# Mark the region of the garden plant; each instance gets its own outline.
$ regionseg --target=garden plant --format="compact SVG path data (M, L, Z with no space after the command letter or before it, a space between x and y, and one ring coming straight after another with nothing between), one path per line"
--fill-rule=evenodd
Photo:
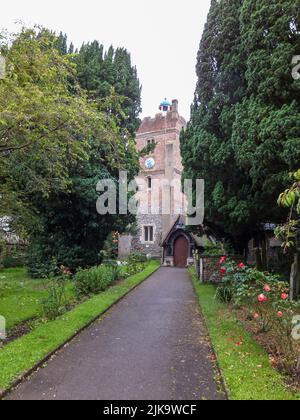
M271 356L276 362L276 366L286 373L296 375L300 375L299 356L299 344L292 333L294 328L293 319L300 314L300 306L298 302L291 302L289 294L289 286L286 282L281 281L279 277L266 272L261 272L242 263L238 264L225 256L220 259L220 269L223 280L217 289L216 298L220 301L227 304L231 304L233 308L239 308L245 312L247 320L251 320L255 327L256 334L267 334L266 347Z

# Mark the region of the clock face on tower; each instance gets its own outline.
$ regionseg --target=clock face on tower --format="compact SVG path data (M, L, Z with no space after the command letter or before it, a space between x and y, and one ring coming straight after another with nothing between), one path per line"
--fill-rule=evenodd
M154 168L155 166L155 160L152 158L148 158L150 159L147 159L145 163L145 167L149 170Z

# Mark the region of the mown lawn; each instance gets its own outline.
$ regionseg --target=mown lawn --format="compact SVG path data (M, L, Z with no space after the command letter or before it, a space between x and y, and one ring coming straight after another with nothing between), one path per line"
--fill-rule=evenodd
M11 269L0 269L0 315L6 319L6 326L8 331L19 324L30 319L41 317L42 311L41 300L47 297L50 280L35 280L31 279L27 276L26 269L22 268L15 268ZM75 297L71 281L66 288L66 297L68 301L73 300Z
M299 399L300 395L295 395L288 390L281 375L271 366L268 354L244 329L242 325L235 317L233 313L227 306L216 301L215 296L216 290L214 286L200 284L193 269L192 271L193 281L199 300L200 307L206 321L214 348L216 352L219 364L229 392L229 396L231 400L292 400Z

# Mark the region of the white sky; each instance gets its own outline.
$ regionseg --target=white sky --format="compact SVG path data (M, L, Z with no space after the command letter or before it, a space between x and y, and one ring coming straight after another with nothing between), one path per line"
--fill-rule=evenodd
M185 1L175 0L88 0L84 1L70 0L7 0L1 6L0 27L13 32L17 31L16 21L21 21L27 25L40 24L50 29L67 33L69 39L78 47L84 42L98 40L107 47L111 44L127 48L131 54L133 63L137 66L139 77L143 87L142 96L143 116L151 116L158 112L159 102L166 96L169 100L178 98L180 114L189 119L190 110L196 83L195 69L197 52L210 4L210 0L189 0Z

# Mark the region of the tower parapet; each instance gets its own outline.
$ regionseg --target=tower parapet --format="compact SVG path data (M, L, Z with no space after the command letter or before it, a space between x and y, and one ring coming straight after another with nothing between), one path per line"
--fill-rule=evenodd
M137 137L142 136L146 133L156 133L163 130L169 129L174 130L174 128L180 131L186 126L186 122L184 118L179 115L178 108L178 100L173 100L172 103L171 108L165 115L162 113L157 113L154 118L148 117L144 118L137 132Z

